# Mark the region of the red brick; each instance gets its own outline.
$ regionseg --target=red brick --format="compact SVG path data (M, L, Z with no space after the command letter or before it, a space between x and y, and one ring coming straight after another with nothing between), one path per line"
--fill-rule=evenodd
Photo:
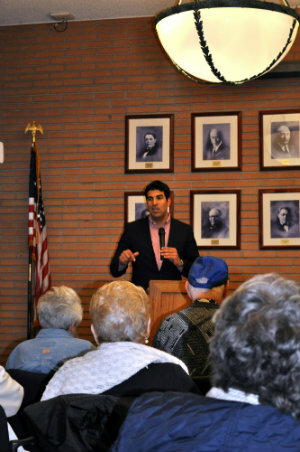
M66 34L56 33L47 25L0 27L0 39L6 43L1 48L0 90L2 98L0 122L5 149L5 163L1 165L0 192L0 334L1 340L0 363L4 364L8 353L15 344L26 337L27 301L27 200L31 136L23 134L28 121L35 120L44 127L44 134L36 136L40 155L51 269L53 284L69 284L84 298L85 318L79 329L79 336L91 339L88 311L89 300L95 289L105 281L111 281L108 265L124 225L124 191L141 191L148 181L159 178L167 182L175 193L175 217L190 222L190 190L241 190L241 249L200 249L200 253L219 256L227 259L231 276L230 291L258 272L276 271L290 278L300 280L300 255L297 249L261 250L259 246L259 223L258 190L269 188L300 188L299 171L275 169L271 171L260 171L259 112L269 110L299 109L300 85L297 79L257 80L241 86L227 86L193 82L178 72L166 58L157 44L149 18L71 23ZM221 171L191 172L191 113L242 111L242 171ZM125 174L125 115L153 115L174 113L174 173ZM300 35L286 59L292 61L300 58ZM130 279L130 272L123 279Z

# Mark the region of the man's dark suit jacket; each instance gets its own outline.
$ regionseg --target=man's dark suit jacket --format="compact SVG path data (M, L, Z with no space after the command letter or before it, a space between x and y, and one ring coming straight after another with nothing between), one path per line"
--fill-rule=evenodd
M180 257L184 263L182 274L175 265L168 260L164 260L160 270L158 270L152 245L149 227L149 219L145 218L126 224L125 228L120 240L116 251L112 259L110 266L110 271L113 277L118 277L122 275L127 271L127 266L123 271L119 271L119 256L124 250L129 249L133 252L139 252L135 262L132 263L132 282L147 289L150 280L181 280L181 274L187 277L190 266L199 255L196 242L193 233L192 227L178 220L171 218L169 240L167 246L176 248Z
M299 158L299 150L295 147L290 144L288 145L289 151L290 152L285 152L283 151L281 146L277 143L274 143L271 150L271 158L274 159L282 159Z
M228 146L223 143L221 145L216 152L213 152L213 148L210 146L206 151L204 154L204 160L226 160L230 159L230 150L229 146Z

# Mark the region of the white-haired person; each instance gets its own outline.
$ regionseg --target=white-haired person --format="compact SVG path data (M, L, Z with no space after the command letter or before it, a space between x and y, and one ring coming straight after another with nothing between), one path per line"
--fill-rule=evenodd
M144 289L127 281L116 281L106 284L99 288L93 296L90 305L90 313L92 322L91 329L99 348L80 357L69 360L53 375L44 392L41 400L46 400L64 394L78 393L93 394L100 394L107 393L118 396L127 395L137 395L148 391L163 390L182 391L198 391L188 373L187 368L183 362L177 358L147 345L150 328L150 300Z
M117 452L167 452L171 451L190 452L224 451L237 452L299 452L300 448L300 284L293 281L285 279L276 274L257 275L244 283L224 301L214 315L215 331L210 345L213 386L206 395L161 393L143 395L136 399L131 406L112 451Z
M18 369L38 373L47 374L63 361L68 358L76 356L81 353L94 348L92 342L74 337L76 333L76 329L82 320L83 314L81 299L73 289L65 286L54 287L40 297L37 306L37 315L41 328L35 338L24 341L16 346L9 356L6 365L6 369Z

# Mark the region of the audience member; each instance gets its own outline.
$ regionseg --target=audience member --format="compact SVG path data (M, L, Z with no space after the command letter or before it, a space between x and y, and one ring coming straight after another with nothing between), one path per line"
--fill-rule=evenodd
M215 332L210 345L213 373L213 386L206 397L193 394L165 393L145 394L135 400L131 406L112 451L117 452L133 451L138 452L166 452L178 450L185 452L229 451L268 452L281 451L298 452L300 443L300 284L275 274L257 275L242 285L234 293L225 300L214 316Z
M83 352L94 348L91 342L74 337L76 332L76 328L82 320L83 312L80 298L73 289L65 286L53 287L38 299L37 313L41 329L35 338L24 341L17 345L10 355L6 364L6 369L19 369L46 374L53 370L58 364L67 358L76 356Z
M0 366L0 404L4 411L7 418L16 415L22 403L24 394L24 389L19 383L12 379L2 366ZM15 433L8 422L8 429L9 439L16 439ZM19 452L23 451L22 447Z
M155 335L152 346L165 351L181 359L187 366L191 377L209 376L210 370L208 363L209 347L209 342L212 336L214 325L211 319L226 295L229 283L228 267L225 261L216 257L209 256L205 257L200 257L195 260L189 272L186 288L188 294L193 303L188 307L178 312L173 313L165 318L160 325Z
M83 356L68 360L54 375L48 384L41 400L46 400L62 394L79 393L93 394L108 393L114 395L133 395L152 390L193 391L197 392L196 386L188 375L188 370L182 361L166 353L146 345L150 328L150 301L144 289L126 281L115 281L104 285L98 289L91 299L90 312L92 322L91 329L98 346L97 350L89 352Z

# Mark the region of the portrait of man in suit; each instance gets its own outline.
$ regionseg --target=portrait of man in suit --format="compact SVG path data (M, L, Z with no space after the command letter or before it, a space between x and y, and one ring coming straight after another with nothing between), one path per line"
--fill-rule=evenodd
M271 125L272 144L271 149L271 159L288 159L299 158L299 124L292 122L285 122L279 123L274 121Z
M136 152L136 162L162 162L162 134L163 130L162 126L142 127L137 127L136 132L137 135L136 140L137 145Z
M230 124L218 124L216 125L204 125L203 129L205 140L203 148L203 160L230 160L230 148L226 141L229 139L229 132Z
M299 201L295 200L293 201L280 202L278 201L272 201L270 206L271 210L271 238L300 238L299 212Z
M202 205L202 238L229 238L229 214L229 202L216 203L215 204L203 202Z

